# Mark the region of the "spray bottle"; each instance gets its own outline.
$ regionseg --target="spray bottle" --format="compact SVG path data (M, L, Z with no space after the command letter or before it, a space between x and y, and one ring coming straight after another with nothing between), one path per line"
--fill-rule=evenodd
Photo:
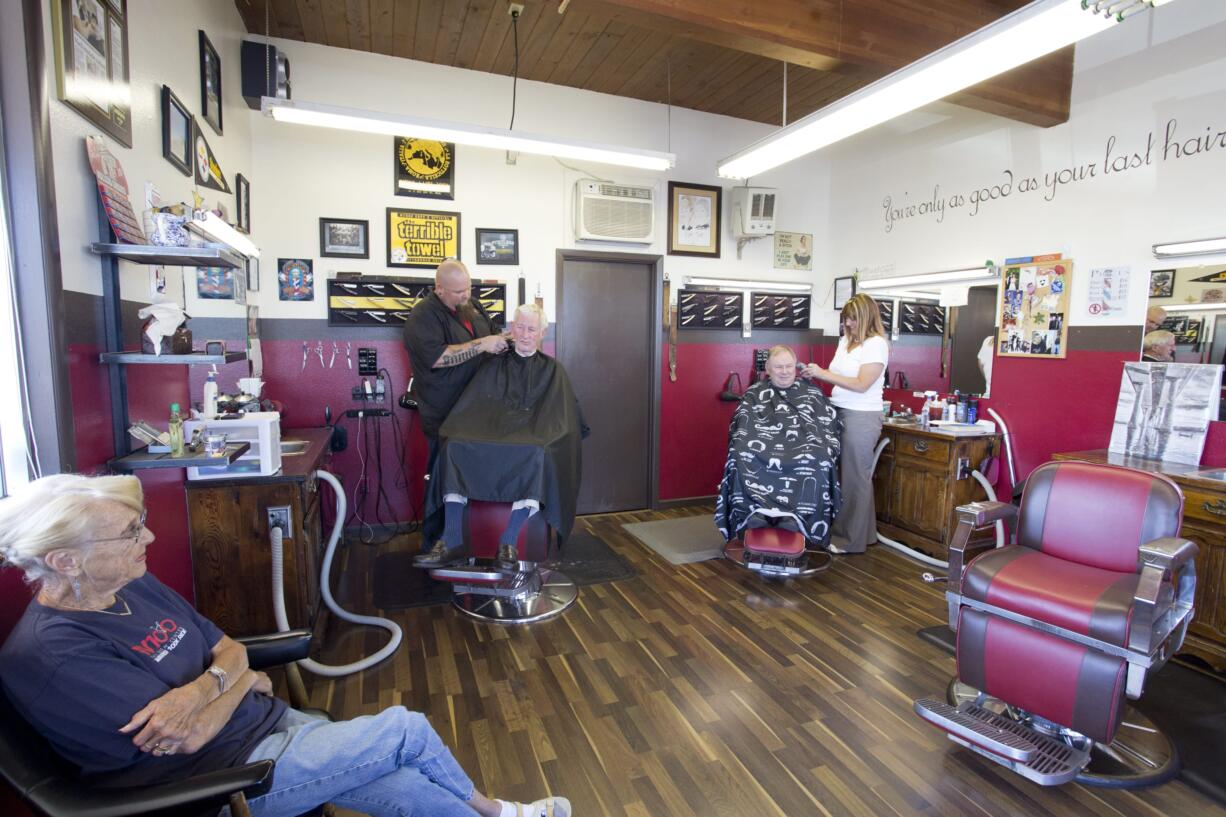
M215 418L217 414L218 396L218 388L216 380L217 370L214 364L212 370L209 374L203 388L202 408L201 413L205 419L211 419Z

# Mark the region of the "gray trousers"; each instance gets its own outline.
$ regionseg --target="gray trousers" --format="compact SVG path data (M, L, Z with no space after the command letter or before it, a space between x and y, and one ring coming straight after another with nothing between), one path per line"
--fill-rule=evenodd
M874 450L881 436L883 417L881 411L862 411L837 408L837 414L843 425L840 465L840 480L843 505L832 526L832 543L852 553L863 553L868 544L876 542L876 517L872 478Z

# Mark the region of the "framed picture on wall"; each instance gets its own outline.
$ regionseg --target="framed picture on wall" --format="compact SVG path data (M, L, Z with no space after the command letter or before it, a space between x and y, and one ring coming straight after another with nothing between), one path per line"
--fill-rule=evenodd
M394 136L393 149L394 173L394 195L405 196L453 200L455 191L455 144L425 139Z
M476 228L477 263L484 265L519 265L519 255L518 229L511 229Z
M250 181L240 173L235 175L236 217L236 229L244 233L250 233L251 229L250 202Z
M194 125L193 118L186 107L177 97L169 87L164 85L162 89L162 148L163 156L184 175L193 175L193 141Z
M222 79L220 57L204 31L199 29L199 49L201 92L201 116L208 123L218 135L223 135L222 102Z
M259 259L256 257L248 257L246 261L246 269L247 287L248 291L258 291L260 283L260 274Z
M721 227L722 187L670 181L668 185L669 201L669 231L667 251L671 255L677 255L719 258L721 249Z
M387 267L433 268L447 258L460 259L460 212L387 208Z
M833 284L833 309L840 310L855 295L856 289L856 282L853 276L835 278Z
M320 257L358 258L369 259L369 221L333 218L320 218Z
M1150 276L1149 297L1154 298L1164 298L1173 297L1173 291L1175 275L1175 269L1165 269L1161 270L1152 270Z
M57 47L56 73L59 97L70 107L126 147L132 147L131 104L128 56L126 0L56 0L52 2L54 39Z

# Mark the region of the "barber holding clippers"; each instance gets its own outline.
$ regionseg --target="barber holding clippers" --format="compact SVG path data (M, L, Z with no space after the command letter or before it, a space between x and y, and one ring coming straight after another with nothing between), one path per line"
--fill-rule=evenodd
M494 334L490 319L472 296L470 275L465 265L457 259L447 259L437 267L433 292L413 308L404 325L404 342L409 356L414 383L414 396L418 404L422 429L428 444L427 474L432 474L437 456L439 429L486 354L500 354L509 347L504 335ZM423 542L430 542L437 538L440 531L423 531Z

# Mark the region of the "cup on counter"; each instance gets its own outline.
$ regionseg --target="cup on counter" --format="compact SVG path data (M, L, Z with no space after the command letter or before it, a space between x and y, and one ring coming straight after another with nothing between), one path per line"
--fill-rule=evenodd
M890 415L892 408L892 403L889 401L882 401L882 413L883 417L888 418Z
M226 453L228 435L223 432L209 431L204 436L204 452L206 456L215 457L223 457Z

